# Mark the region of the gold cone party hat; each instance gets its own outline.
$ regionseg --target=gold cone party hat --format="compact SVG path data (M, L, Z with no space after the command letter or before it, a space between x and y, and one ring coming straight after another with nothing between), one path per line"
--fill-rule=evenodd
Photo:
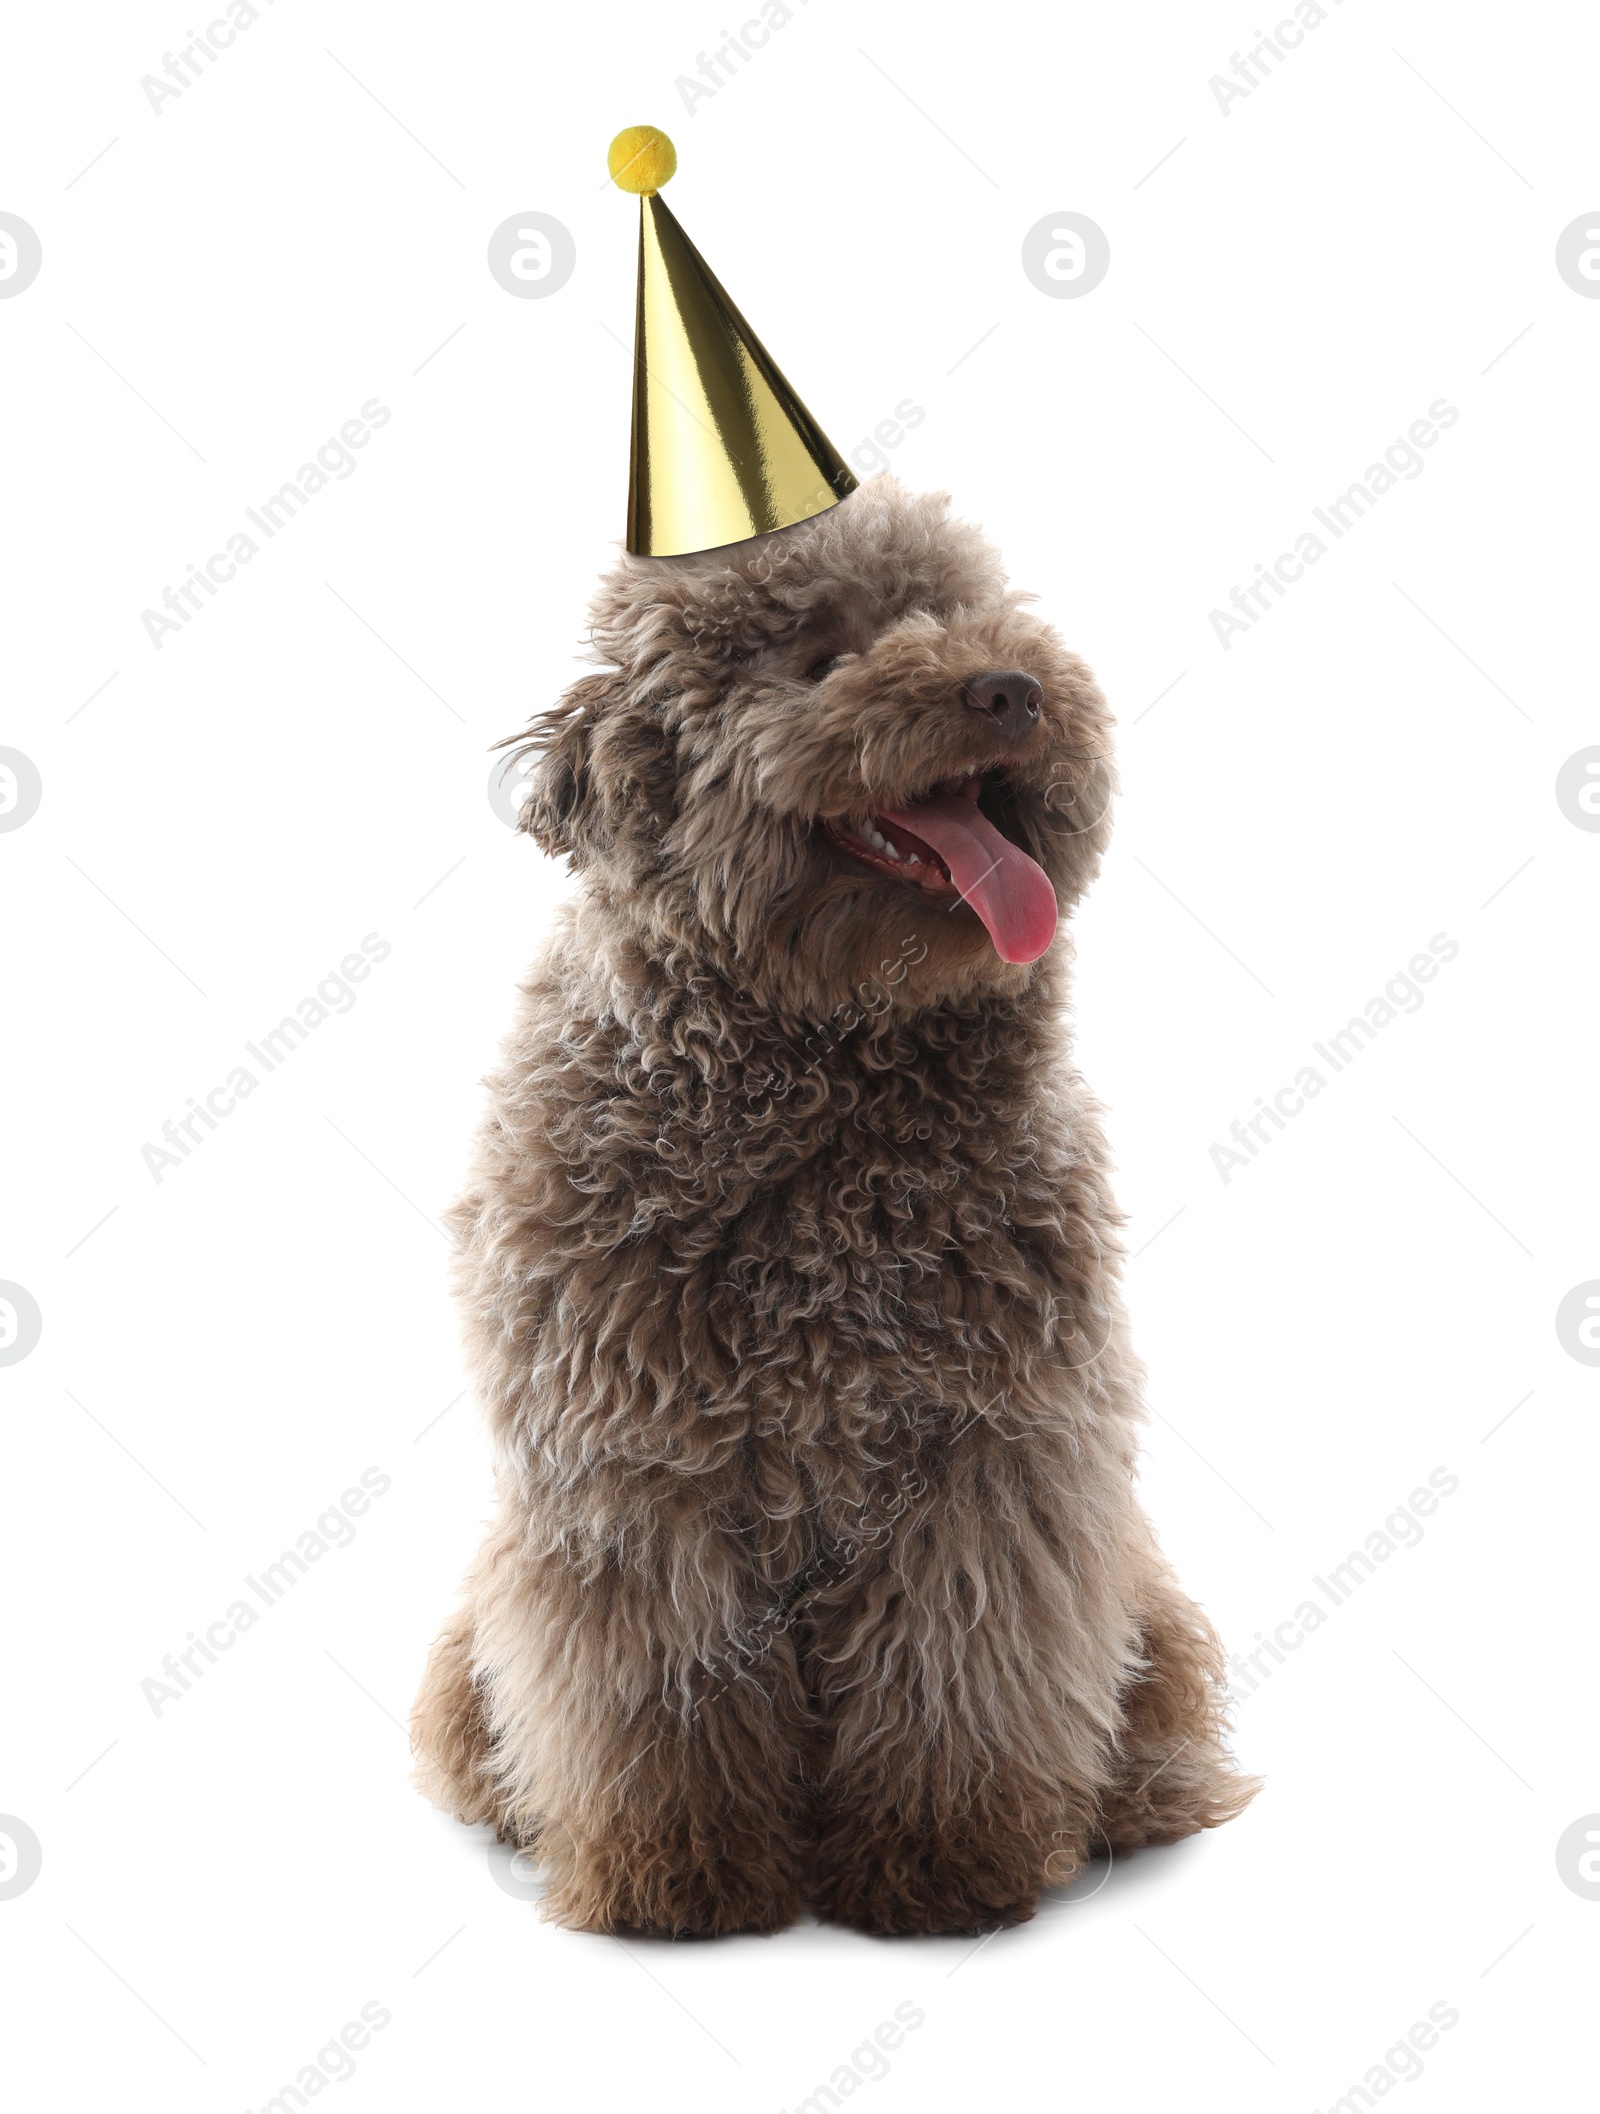
M642 199L627 547L633 553L662 556L708 551L792 525L829 509L856 487L857 480L811 416L658 194L677 168L672 142L653 126L635 126L622 131L611 144L607 160L614 182Z

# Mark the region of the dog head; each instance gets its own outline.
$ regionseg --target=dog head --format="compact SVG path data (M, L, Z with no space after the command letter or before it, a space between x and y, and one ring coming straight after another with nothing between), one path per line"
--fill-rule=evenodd
M600 587L591 628L603 672L583 678L517 742L538 758L520 823L548 853L567 855L648 954L687 949L754 994L813 1019L846 1003L925 1004L990 989L1019 994L1099 863L1112 791L1108 710L1087 669L1007 585L996 554L975 529L950 519L944 496L916 496L886 475L807 523L726 549L683 558L624 557Z

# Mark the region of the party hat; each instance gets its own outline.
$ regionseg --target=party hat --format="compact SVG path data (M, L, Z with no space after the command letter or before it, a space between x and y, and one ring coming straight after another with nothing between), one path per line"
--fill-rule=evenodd
M676 152L665 134L647 125L619 132L608 152L609 171L620 188L641 196L641 214L627 547L630 552L663 557L708 551L792 525L829 509L856 487L856 479L798 397L658 194L676 170Z

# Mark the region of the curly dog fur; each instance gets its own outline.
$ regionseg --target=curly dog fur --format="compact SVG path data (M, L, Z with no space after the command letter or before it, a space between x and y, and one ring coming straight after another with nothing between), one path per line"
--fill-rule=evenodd
M600 663L522 741L539 758L521 825L581 876L521 994L454 1227L467 1346L494 1448L500 1503L458 1615L435 1646L413 1718L421 1786L443 1806L535 1851L547 1872L546 1912L572 1928L685 1934L778 1929L804 1908L872 1933L969 1931L1021 1921L1096 1848L1168 1841L1234 1817L1255 1791L1224 1752L1220 1645L1168 1570L1134 1494L1142 1374L1127 1340L1100 1112L1067 1059L1068 934L1031 966L1003 962L972 909L854 859L827 828L992 766L996 824L1045 869L1066 911L1095 874L1108 830L1110 716L1089 672L1025 606L979 533L885 477L797 528L698 557L621 559L596 596L592 634ZM1037 723L1007 737L962 692L987 670L1023 670L1040 688Z

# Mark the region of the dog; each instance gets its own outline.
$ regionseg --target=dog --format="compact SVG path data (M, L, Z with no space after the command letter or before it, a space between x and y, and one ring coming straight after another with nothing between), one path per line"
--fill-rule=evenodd
M1094 878L1109 829L1111 715L1090 673L1013 590L983 535L886 475L801 524L702 556L620 559L591 611L598 667L515 740L535 760L519 825L579 877L522 992L452 1228L467 1350L494 1449L499 1505L455 1618L434 1646L412 1723L421 1789L540 1860L546 1914L571 1929L693 1935L780 1929L804 1910L871 1934L976 1932L1018 1923L1098 1852L1171 1841L1237 1816L1257 1789L1226 1752L1222 1647L1169 1571L1134 1493L1142 1388L1118 1289L1118 1228L1099 1109L1070 1064L1064 1025L1072 951L1057 923Z

